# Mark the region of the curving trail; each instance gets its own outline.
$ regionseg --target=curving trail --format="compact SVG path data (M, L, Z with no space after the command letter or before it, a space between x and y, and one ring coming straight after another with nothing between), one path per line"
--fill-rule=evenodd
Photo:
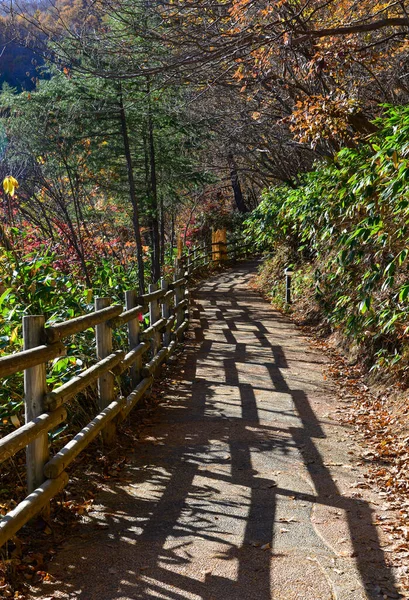
M206 281L196 293L192 310L194 341L188 342L188 358L182 380L169 391L156 413L154 426L146 426L126 474L129 483L112 483L103 488L79 538L70 540L57 556L50 570L56 581L44 585L39 598L79 598L85 600L165 599L170 600L352 600L398 598L374 521L377 499L373 492L354 487L363 477L362 468L356 465L359 449L350 436L350 432L331 418L338 405L330 385L323 377L324 355L311 348L297 329L247 286L256 269L256 263L248 263Z

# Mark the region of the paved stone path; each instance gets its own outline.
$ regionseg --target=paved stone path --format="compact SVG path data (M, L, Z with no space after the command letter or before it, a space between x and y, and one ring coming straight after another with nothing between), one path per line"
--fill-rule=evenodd
M183 381L170 391L156 413L154 426L146 426L127 473L128 483L113 483L102 489L90 518L103 527L85 527L87 535L68 541L50 567L56 582L44 586L42 598L78 598L92 600L162 599L171 600L350 600L399 598L381 548L383 544L374 522L378 499L355 485L364 478L360 467L356 465L359 449L351 438L351 432L330 418L337 406L329 383L323 379L324 356L310 347L297 329L247 286L257 266L249 263L206 281L197 292L192 311L196 341L187 345L188 358Z

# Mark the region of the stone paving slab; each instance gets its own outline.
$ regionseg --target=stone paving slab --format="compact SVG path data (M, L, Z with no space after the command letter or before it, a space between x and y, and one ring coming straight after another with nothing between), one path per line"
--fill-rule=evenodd
M69 540L55 558L50 571L55 579L32 597L47 599L119 600L142 599L187 600L374 600L399 597L382 549L384 542L374 523L377 503L382 503L373 492L353 487L364 478L362 468L356 464L359 450L351 437L351 432L330 419L337 407L332 385L322 378L326 357L311 348L292 323L272 309L248 285L257 265L250 263L210 279L196 292L192 312L192 327L197 340L187 345L188 360L183 382L169 392L155 415L155 425L145 428L125 476L127 483L112 482L102 488L79 536Z

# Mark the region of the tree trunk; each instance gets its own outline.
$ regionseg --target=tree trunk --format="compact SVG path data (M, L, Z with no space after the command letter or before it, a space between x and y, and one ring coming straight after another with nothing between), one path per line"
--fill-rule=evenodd
M234 159L233 155L230 151L227 158L230 170L231 183L234 195L235 204L240 213L247 213L248 209L245 203L242 192L237 170L237 166Z
M160 264L162 268L165 262L165 220L164 207L163 198L161 195L159 200L160 212Z
M175 244L175 217L174 212L172 209L171 220L171 227L170 246L170 255L173 265L173 251Z
M130 149L129 138L125 110L123 101L122 89L120 85L119 96L119 103L121 127L125 154L126 159L129 189L129 194L132 207L132 219L137 251L138 277L139 289L139 293L143 294L145 290L144 275L144 269L142 243L140 231L139 214L139 209L136 195L136 191L133 170L132 159Z
M154 130L152 116L152 111L150 95L150 80L148 76L147 81L148 120L149 156L150 175L151 207L152 249L152 280L155 284L159 279L161 274L159 226L158 213L157 179L154 140Z

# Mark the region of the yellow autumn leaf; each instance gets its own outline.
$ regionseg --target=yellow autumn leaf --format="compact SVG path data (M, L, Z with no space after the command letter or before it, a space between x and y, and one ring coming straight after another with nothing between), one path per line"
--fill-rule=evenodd
M17 326L18 327L14 328L10 336L10 343L14 343L18 336L18 331L19 327Z
M17 428L18 428L22 425L21 424L17 416L18 415L12 415L10 418L11 421L13 425Z
M3 188L6 194L7 193L13 197L15 193L15 191L19 186L18 182L14 177L10 176L7 176L3 181Z

